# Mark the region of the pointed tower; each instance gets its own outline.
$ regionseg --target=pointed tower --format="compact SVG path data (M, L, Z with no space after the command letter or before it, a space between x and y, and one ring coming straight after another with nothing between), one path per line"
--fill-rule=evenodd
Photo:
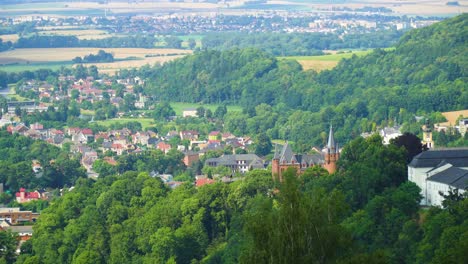
M333 129L332 125L330 125L330 129L329 134L327 146L326 145L324 156L324 163L323 167L331 174L335 172L337 167L336 168L336 163L339 158L339 150L336 143L335 144Z

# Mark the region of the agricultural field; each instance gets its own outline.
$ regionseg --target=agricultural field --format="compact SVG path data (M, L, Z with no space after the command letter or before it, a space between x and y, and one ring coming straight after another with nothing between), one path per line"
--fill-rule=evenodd
M337 51L326 51L331 54L316 56L298 56L282 57L278 57L281 61L282 59L295 60L300 63L304 70L314 70L318 72L331 69L335 67L339 62L341 60L346 58L350 58L354 55L359 56L363 56L370 53L373 50L366 50L362 51L355 51L340 53L335 52Z
M79 40L86 39L99 39L108 38L113 36L106 31L97 29L49 29L51 30L46 30L40 31L36 34L41 35L45 35L52 36L50 35L71 36L76 36Z
M154 119L150 118L116 118L112 119L99 121L95 121L97 124L108 127L113 124L119 124L131 122L139 122L144 130L149 127L153 127L154 125Z
M71 60L79 55L80 57L91 54L95 54L102 48L36 48L32 49L17 49L1 53L0 62L0 70L9 71L31 70L37 68L45 68L58 69L62 66L72 66ZM129 68L140 67L147 64L152 65L158 63L162 63L179 58L192 53L190 50L172 49L154 49L132 48L103 48L101 49L113 54L116 61L111 63L105 63L85 64L88 65L95 65L104 73L113 74L114 72L124 68Z

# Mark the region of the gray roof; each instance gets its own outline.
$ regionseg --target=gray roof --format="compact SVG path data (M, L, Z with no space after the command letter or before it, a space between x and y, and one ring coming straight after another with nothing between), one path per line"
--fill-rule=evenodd
M315 165L319 165L324 163L324 159L322 154L316 154L312 155L305 154L301 155L296 155L297 160L302 164L304 163L309 165L313 164Z
M456 167L451 167L447 169L432 176L427 179L429 181L437 182L446 184L453 187L460 189L465 189L468 185L468 170L461 169Z
M273 159L278 159L280 164L291 164L296 163L311 165L316 165L323 164L324 160L323 155L321 154L317 154L311 155L305 154L299 155L301 154L294 154L289 144L287 143L284 145L275 144L275 153Z
M9 226L5 228L9 230L12 232L17 233L33 233L33 226L31 225L27 226Z
M283 147L280 155L280 159L279 162L282 163L298 163L296 158L292 151L292 150L288 143L286 141L286 143Z
M456 167L468 167L468 148L459 148L455 149L438 149L426 151L421 153L414 157L409 166L416 168L430 168L438 166L441 162L445 160L446 162L451 164Z
M238 165L236 161L246 161L246 164L253 167L254 168L263 168L263 160L258 157L257 155L253 154L236 154L234 155L224 155L218 158L211 158L206 160L205 162L206 164L211 163L216 163L218 167L219 166L233 166Z

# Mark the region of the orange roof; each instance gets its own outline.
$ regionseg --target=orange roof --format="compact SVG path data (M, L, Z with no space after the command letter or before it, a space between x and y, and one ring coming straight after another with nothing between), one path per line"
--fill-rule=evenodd
M201 179L196 179L195 185L197 186L195 187L199 187L207 184L211 184L215 183L215 180L207 178L199 178Z

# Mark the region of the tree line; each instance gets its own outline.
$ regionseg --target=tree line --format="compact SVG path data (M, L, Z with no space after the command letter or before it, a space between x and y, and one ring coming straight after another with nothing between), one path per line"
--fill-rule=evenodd
M224 33L226 32L209 33L204 36L202 40L202 45L203 49L226 50L236 48L242 49L247 48L255 48L277 56L298 56L323 55L323 50L354 49L384 48L395 45L404 33L404 31L390 30L382 30L370 33L360 33L341 35L337 33L260 33L238 33L234 32Z

